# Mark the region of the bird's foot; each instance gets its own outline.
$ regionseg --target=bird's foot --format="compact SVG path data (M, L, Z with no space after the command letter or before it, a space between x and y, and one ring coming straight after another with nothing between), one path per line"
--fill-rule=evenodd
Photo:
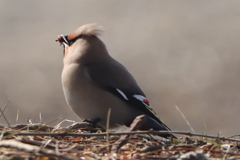
M84 119L83 122L86 122L92 124L93 127L96 128L103 128L99 126L96 124L102 120L100 118L96 118L94 119Z

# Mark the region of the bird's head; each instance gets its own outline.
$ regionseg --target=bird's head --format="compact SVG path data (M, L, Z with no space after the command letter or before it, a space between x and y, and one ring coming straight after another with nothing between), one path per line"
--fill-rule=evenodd
M85 55L87 55L87 57L98 52L97 54L103 54L100 52L105 52L105 46L101 40L98 37L103 31L101 26L95 25L97 24L91 23L93 24L86 24L80 27L70 34L68 35L58 35L57 41L64 47L64 58L67 56L75 57L75 59L84 58L85 60Z

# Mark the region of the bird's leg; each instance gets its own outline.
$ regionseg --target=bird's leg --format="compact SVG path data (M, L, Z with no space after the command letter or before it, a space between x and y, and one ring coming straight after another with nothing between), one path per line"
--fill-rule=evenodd
M98 128L100 127L96 124L102 120L99 118L95 118L93 119L84 119L83 122L91 123L92 124L94 128ZM100 128L102 128L101 126Z

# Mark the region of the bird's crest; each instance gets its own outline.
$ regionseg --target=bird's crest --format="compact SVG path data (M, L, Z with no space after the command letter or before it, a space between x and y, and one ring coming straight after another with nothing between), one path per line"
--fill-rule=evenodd
M92 24L86 24L82 26L77 29L71 34L67 37L70 39L73 37L80 36L78 35L87 36L98 36L102 34L103 32L103 27L100 26L94 23L90 23Z

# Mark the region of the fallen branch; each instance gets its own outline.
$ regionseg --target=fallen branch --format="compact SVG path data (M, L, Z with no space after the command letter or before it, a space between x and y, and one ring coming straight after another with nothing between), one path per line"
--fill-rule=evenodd
M56 153L54 151L50 151L45 149L43 149L37 146L23 143L16 140L10 139L12 140L4 140L0 141L0 147L11 147L16 148L20 150L24 150L28 152L34 153L38 153L42 154L46 156L54 157L58 158L62 160L74 160L72 159L67 157Z
M222 137L207 135L198 134L189 132L175 131L155 131L151 130L149 131L140 131L122 132L113 132L107 133L111 136L122 135L126 135L145 134L159 135L168 134L175 134L188 136L193 137L199 137L208 138L217 139L225 141L229 141L240 142L240 140ZM4 134L4 136L12 135L16 135L35 136L49 136L53 137L60 136L67 136L80 137L78 136L85 137L102 136L106 136L106 133L67 133L69 132L55 133L37 132L29 132L9 131L4 133L0 132L0 134Z
M206 135L199 134L195 133L178 131L133 131L129 132L119 132L107 133L111 136L124 135L145 134L159 135L168 134L175 134L188 136L193 137L197 137L210 138L217 139L225 141L229 141L240 142L240 140L236 139L222 137ZM10 134L16 135L33 136L52 136L50 137L62 136L85 137L90 137L97 136L101 137L106 136L106 133L70 133L66 132L58 133L49 133L43 132L45 133L39 132L34 133L32 132L20 132L11 131L3 133L1 131L0 134L4 134L4 136L6 136Z
M142 115L137 117L136 117L127 131L129 132L137 130L146 122L146 118L148 118L144 115ZM113 153L117 153L122 146L127 143L128 139L130 135L122 135L119 139L119 140L114 143L112 147L111 151L112 155Z

